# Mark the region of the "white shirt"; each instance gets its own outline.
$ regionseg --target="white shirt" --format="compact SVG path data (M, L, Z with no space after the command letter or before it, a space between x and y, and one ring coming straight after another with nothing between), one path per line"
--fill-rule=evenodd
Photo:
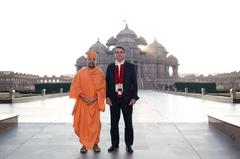
M120 77L120 68L121 64L124 64L125 60L121 61L123 62L117 62L119 61L115 60L115 66L116 64L118 66L119 74Z

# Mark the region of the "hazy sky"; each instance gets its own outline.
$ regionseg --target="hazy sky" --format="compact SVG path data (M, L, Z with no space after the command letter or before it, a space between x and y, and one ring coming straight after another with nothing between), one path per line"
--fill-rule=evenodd
M200 73L204 74L224 72L240 71L240 65L239 59L240 49L240 0L118 0L81 0L77 1L65 0L0 0L0 70L4 70L41 75L51 75L70 74L75 73L75 63L78 57L82 56L89 48L93 44L99 39L104 45L111 36L115 36L125 27L124 18L127 21L129 28L135 32L138 36L143 36L150 45L155 38L165 47L168 52L178 58L179 62L179 73Z

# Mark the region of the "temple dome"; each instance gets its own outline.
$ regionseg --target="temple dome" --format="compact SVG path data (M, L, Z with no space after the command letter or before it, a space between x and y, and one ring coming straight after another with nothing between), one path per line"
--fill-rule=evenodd
M116 44L116 37L115 39L112 35L111 39L110 37L106 44L107 46L111 46Z
M137 39L137 37L136 33L128 28L128 25L126 25L125 29L122 30L118 33L117 38L118 39L125 38L129 37L127 38L131 38L135 40Z
M133 40L133 39L127 37L119 39L118 43L127 42L131 43L135 43L136 45L136 41Z
M139 48L137 46L137 42L134 40L130 38L126 37L124 38L122 38L117 41L116 46L121 46L127 48Z
M77 59L76 64L79 65L85 65L86 64L86 60L87 60L85 56L81 56L81 57Z
M169 61L168 60L168 59L165 55L161 54L158 54L157 57L157 59L163 62Z
M154 42L149 45L146 50L148 51L146 52L154 53L158 53L162 54L167 55L168 53L165 49L162 44L160 44L155 38Z
M145 39L141 36L137 39L137 44L140 45L145 45L143 46L147 45L147 43Z
M108 49L104 44L102 44L99 40L98 38L97 42L90 47L89 50L96 51L98 53L103 53L109 50Z
M172 64L178 64L178 61L176 57L172 55L168 56L168 61Z

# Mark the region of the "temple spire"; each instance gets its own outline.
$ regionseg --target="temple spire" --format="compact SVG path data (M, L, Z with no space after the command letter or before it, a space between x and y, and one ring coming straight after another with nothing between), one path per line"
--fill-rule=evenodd
M125 23L125 29L128 29L128 26L126 18L122 21Z

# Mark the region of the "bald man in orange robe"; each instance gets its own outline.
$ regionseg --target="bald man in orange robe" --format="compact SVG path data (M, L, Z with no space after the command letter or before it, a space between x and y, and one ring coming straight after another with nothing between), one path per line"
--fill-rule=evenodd
M79 138L80 143L84 146L80 149L81 153L85 153L88 149L92 149L96 152L100 152L100 149L98 145L99 141L99 137L101 128L100 115L100 111L104 112L105 108L106 88L106 84L104 75L101 69L96 66L96 52L90 50L87 54L87 67L84 67L77 72L71 84L70 91L70 98L76 99L72 114L73 116L73 127L75 132Z

